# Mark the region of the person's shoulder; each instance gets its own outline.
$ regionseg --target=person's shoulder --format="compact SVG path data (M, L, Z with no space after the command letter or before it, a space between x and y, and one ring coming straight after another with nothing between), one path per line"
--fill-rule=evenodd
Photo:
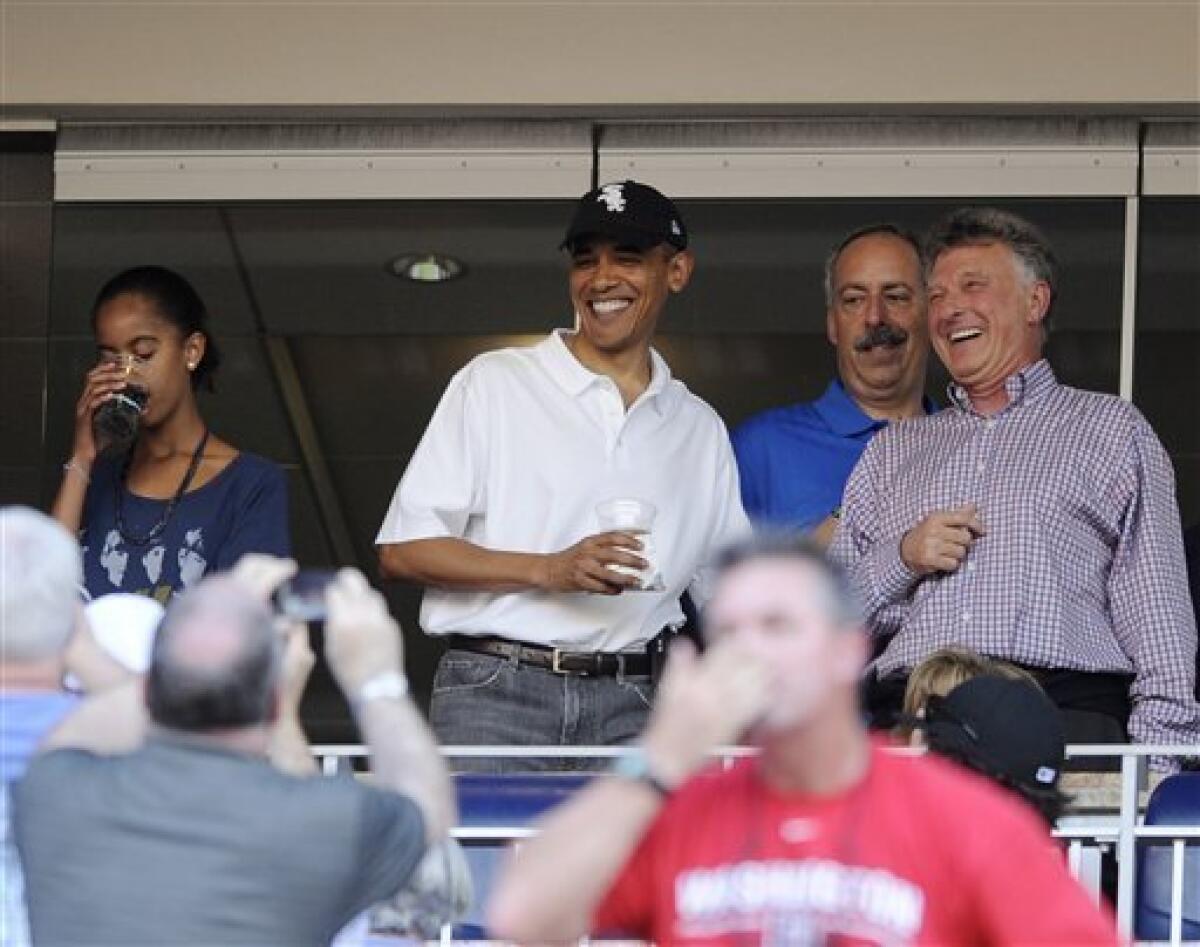
M1027 804L981 775L931 753L919 754L880 752L878 758L887 795L906 798L905 806L915 817L936 823L944 831L956 831L961 828L985 834L990 838L1012 831L1026 837L1044 838L1045 833L1037 815Z
M740 791L754 776L754 758L740 759L728 767L720 763L713 763L689 779L673 794L663 816L676 821L682 820L683 825L689 825L695 813L714 808L720 809L729 805L731 800L743 798L745 793Z
M470 359L459 372L470 377L485 377L492 374L501 374L534 366L544 354L545 347L553 343L548 336L533 344L517 346L506 346L479 353Z
M1131 448L1138 449L1148 444L1160 444L1158 436L1145 416L1135 405L1118 395L1060 385L1054 413L1060 422L1085 435L1081 440L1092 452L1105 456L1124 456Z
M225 469L210 482L218 487L224 487L226 496L235 496L258 495L265 491L287 491L287 474L283 467L274 461L254 453L241 450Z
M476 394L492 390L497 386L510 384L543 371L541 364L544 354L540 349L549 343L547 339L533 345L501 347L477 354L456 372L450 386L460 386Z
M1105 429L1114 424L1121 425L1125 430L1147 424L1144 415L1133 403L1115 394L1061 385L1058 390L1060 410L1064 409L1085 419L1091 418L1099 429Z
M368 784L356 779L339 777L306 777L280 773L279 789L293 796L301 811L309 813L308 817L315 820L320 812L326 819L344 819L358 826L360 838L363 842L383 841L395 832L402 832L417 838L424 838L424 819L419 805L410 796Z
M238 474L244 477L255 479L276 480L282 480L286 478L286 474L282 465L261 455L249 451L241 450L232 463L238 465L235 469Z
M940 450L937 435L956 420L952 409L945 408L931 414L892 421L881 428L871 437L864 450L860 463L865 467L874 463L898 461L902 458L920 455L929 450Z
M23 776L15 785L17 799L43 799L52 794L71 791L79 786L74 780L99 767L111 766L120 762L124 757L100 755L83 749L67 747L36 754L30 761Z
M668 397L674 411L680 416L697 425L719 434L724 438L728 438L728 431L724 420L712 405L704 399L690 390L682 380L672 377L660 397Z
M733 433L736 442L754 443L773 438L783 429L811 426L815 417L814 402L805 401L771 407L752 415L740 423Z

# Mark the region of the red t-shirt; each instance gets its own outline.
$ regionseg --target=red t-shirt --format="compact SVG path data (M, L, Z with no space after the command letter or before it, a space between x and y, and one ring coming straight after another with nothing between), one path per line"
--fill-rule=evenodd
M887 754L876 744L867 776L853 789L831 798L778 794L759 780L755 760L743 760L727 771L709 770L684 786L659 815L596 912L593 930L639 936L663 944L883 945L1116 944L1113 920L1096 908L1065 867L1063 857L1032 810L980 778L942 760Z

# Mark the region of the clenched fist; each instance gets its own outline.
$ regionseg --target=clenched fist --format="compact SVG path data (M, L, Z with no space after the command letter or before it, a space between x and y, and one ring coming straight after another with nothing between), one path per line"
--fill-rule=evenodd
M959 508L932 513L905 534L901 543L901 558L909 569L922 576L939 572L952 573L959 568L973 543L985 532L975 504L969 504Z

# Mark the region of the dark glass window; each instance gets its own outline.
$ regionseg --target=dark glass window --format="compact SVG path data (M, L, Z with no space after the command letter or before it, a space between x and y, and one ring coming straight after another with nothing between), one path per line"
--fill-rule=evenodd
M1142 201L1134 382L1134 401L1150 421L1172 457L1176 472L1179 501L1185 524L1200 523L1200 396L1189 385L1200 379L1200 198L1192 197L1150 198Z

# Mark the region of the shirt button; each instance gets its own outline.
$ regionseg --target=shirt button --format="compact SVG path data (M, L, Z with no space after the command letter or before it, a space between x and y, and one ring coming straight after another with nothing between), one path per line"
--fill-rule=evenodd
M977 463L976 468L977 472L981 473L985 471L986 467L986 463L982 462Z
M964 611L962 615L962 620L964 624L970 622L972 616L970 611Z

